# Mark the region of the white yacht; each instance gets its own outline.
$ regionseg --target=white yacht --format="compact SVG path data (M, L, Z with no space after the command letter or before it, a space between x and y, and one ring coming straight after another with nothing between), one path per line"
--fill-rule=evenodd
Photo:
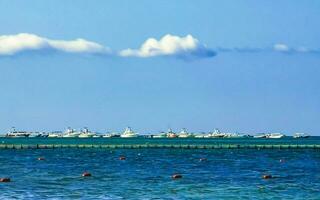
M293 138L306 138L310 137L308 134L304 133L295 133L293 136Z
M100 134L96 134L91 137L95 138L101 138L103 136Z
M68 138L72 138L77 137L81 134L78 132L77 132L73 129L69 127L68 127L63 136L61 137Z
M49 135L44 132L30 132L29 138L30 137L46 137Z
M108 132L101 137L105 138L109 138L120 137L120 134L119 134L115 132L112 133Z
M102 136L104 138L111 138L112 136L112 135L108 133Z
M202 133L197 133L193 136L196 138L207 138L209 135L204 132L200 132Z
M244 136L238 133L225 133L224 136L226 138L240 138L244 137Z
M163 132L159 132L161 133L157 135L153 135L153 138L166 138L167 137L167 133Z
M131 138L138 137L137 133L136 133L133 131L132 130L130 127L127 127L124 132L119 136L122 138Z
M205 133L201 135L195 137L202 138L213 138L212 134L210 131L209 133Z
M261 134L255 135L254 134L253 138L268 138L266 137L270 134L262 133Z
M86 126L82 131L81 129L81 133L77 136L80 138L90 138L96 135L95 133L89 131L89 130Z
M280 133L270 133L272 134L268 134L266 137L266 138L275 139L279 139L284 137L286 136Z
M47 137L50 138L55 138L62 137L62 132L58 131L54 131L54 132L49 133Z
M171 128L169 128L166 135L167 135L168 138L176 138L179 136L177 134L173 132Z
M178 135L179 138L186 138L194 136L193 135L187 132L185 128L182 129L182 130Z
M217 129L213 129L215 130L210 134L210 137L215 138L221 138L225 137L225 134L220 132L220 130L216 128Z
M13 138L22 137L29 137L30 133L29 133L25 131L18 131L14 128L16 127L12 127L10 131L6 134L6 137L15 137Z

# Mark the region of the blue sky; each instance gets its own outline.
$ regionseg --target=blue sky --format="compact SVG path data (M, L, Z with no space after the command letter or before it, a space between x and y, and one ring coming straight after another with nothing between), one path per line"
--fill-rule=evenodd
M40 45L31 50L25 47L16 52L0 39L0 132L6 131L12 126L27 130L50 130L63 129L68 126L79 128L86 126L101 132L108 130L119 131L129 125L141 133L165 130L170 127L176 130L185 127L191 131L209 131L218 126L223 131L256 132L279 131L289 134L302 131L318 136L320 132L319 116L320 112L320 50L319 1L215 1L211 0L191 1L173 0L155 1L76 1L27 1L12 0L0 2L0 36L10 36L20 45L31 36L39 36ZM149 38L156 38L156 45L166 48L168 44L159 40L167 34L177 38L177 45L183 45L182 39L188 35L198 42L196 47L182 50L178 48L169 53L159 48L156 55L146 54L138 54L140 46ZM69 52L71 42L78 38L82 38L87 42L92 42L101 46L86 48L81 52ZM129 48L135 52L128 56L121 56L121 51ZM17 40L17 34L28 33L27 37ZM217 54L196 54L200 50ZM11 55L1 54L1 46L5 51ZM108 48L106 52L97 47ZM57 46L56 41L65 41Z

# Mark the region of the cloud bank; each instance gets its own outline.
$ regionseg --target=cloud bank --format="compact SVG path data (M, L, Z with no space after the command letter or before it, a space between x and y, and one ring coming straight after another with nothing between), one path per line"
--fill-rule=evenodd
M122 58L127 57L136 57L143 58L160 56L167 57L172 57L186 59L198 59L212 57L218 54L227 52L246 53L273 52L286 53L290 54L297 53L320 53L320 48L312 49L304 47L299 47L295 48L283 43L277 43L272 46L260 48L245 47L235 48L228 48L220 47L212 49L208 48L205 44L199 42L199 40L191 35L190 34L184 37L177 36L169 34L165 35L158 40L154 38L149 38L141 44L140 48L136 49L127 48L127 49L112 52L110 48L100 44L80 38L73 40L58 40L50 39L33 34L27 33L21 33L14 35L0 35L0 56L10 56L29 51L36 52L40 52L49 50L66 53L81 54L93 54L117 56Z
M106 53L110 52L109 48L103 46L97 43L85 40L80 38L73 40L54 40L38 36L38 35L26 33L21 33L14 35L6 35L0 36L0 55L6 56L15 55L15 54L27 51L55 50L57 51L71 53L80 53L97 54Z
M280 44L275 44L273 48L275 51L291 53L320 53L320 49L313 49L305 47L296 47L298 48L291 47L287 46L289 45L278 43Z
M167 56L173 56L187 58L197 58L212 57L216 55L216 54L213 50L209 49L203 44L202 44L195 38L191 34L184 37L175 36L173 35L167 34L159 40L152 38L147 39L141 46L139 49L127 49L120 51L119 55L123 57L139 57L146 58L144 57Z
M304 47L290 47L289 45L281 43L277 43L270 47L261 48L245 47L227 48L219 47L215 49L216 52L221 53L227 52L246 53L255 53L270 52L289 53L320 53L320 49L312 49Z

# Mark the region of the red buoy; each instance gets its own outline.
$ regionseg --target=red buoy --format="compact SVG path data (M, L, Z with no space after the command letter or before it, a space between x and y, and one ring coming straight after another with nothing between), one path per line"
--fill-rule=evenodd
M126 160L126 157L125 156L121 156L120 155L119 160Z
M9 178L0 178L0 182L11 182L11 179Z
M174 174L170 177L172 177L172 179L178 179L182 178L182 175L180 174Z
M88 172L84 172L82 175L82 177L90 177L91 175L92 174Z
M272 175L268 174L269 175L263 175L262 178L265 179L269 179L273 178Z
M38 159L39 161L44 160L46 159L43 157L38 157Z

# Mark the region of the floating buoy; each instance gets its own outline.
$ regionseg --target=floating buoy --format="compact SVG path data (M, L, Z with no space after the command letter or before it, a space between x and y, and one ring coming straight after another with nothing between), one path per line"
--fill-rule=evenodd
M84 172L82 175L82 177L87 177L91 176L91 173L87 172Z
M11 182L11 179L9 178L0 178L0 182Z
M172 177L172 179L178 179L182 178L182 175L180 174L174 174L170 177Z
M46 159L43 157L38 157L38 159L39 161L44 160Z
M202 162L208 160L205 158L200 158L199 161Z
M268 175L270 174L266 175L263 175L262 178L265 179L269 179L273 178L272 175Z
M119 160L126 160L126 157L125 156L121 156L120 155Z

